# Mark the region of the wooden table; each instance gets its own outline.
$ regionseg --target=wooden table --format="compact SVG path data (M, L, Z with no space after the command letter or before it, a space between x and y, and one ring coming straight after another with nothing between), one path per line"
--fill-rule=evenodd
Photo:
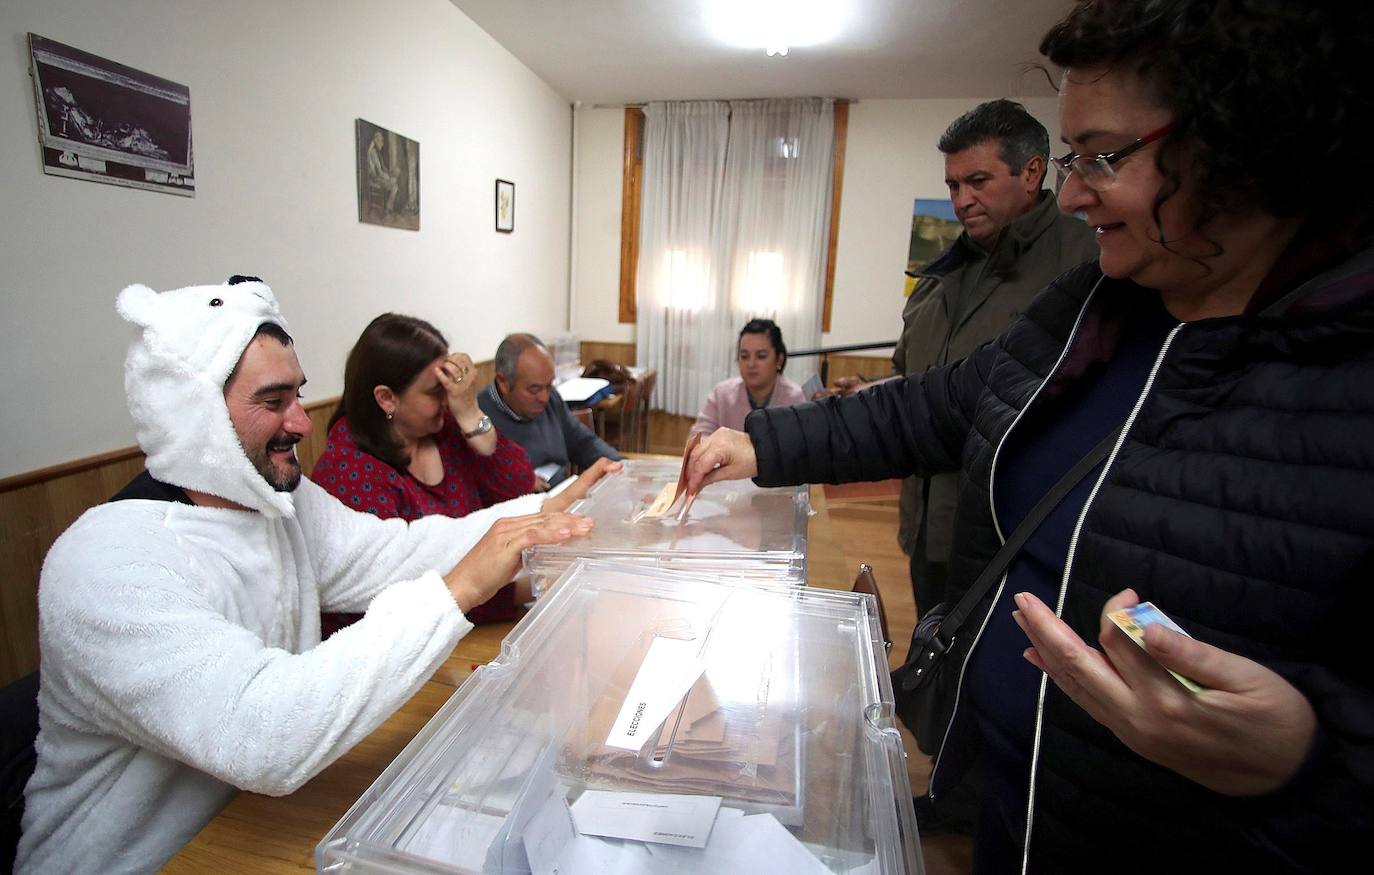
M416 694L372 734L296 792L281 798L242 792L162 870L173 873L233 872L238 873L285 873L314 872L314 850L316 845L477 667L498 657L501 642L514 626L513 622L480 625L458 642L450 656ZM848 591L855 570L846 568L842 552L834 540L822 488L813 485L810 498L816 513L810 520L807 552L809 585Z

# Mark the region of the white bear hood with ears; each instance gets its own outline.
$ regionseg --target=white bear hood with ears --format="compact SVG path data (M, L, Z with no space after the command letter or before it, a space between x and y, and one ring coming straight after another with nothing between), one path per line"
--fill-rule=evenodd
M158 293L143 285L131 285L120 292L115 306L121 317L143 329L129 348L125 366L125 387L140 446L145 453L147 469L158 481L222 497L275 518L294 516L292 494L277 492L250 463L229 417L223 387L261 324L271 322L287 330L272 290L260 280L235 277L223 285L196 286Z

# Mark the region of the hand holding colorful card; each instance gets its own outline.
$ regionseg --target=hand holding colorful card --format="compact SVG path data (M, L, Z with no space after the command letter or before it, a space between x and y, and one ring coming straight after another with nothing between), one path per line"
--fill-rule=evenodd
M1187 637L1192 637L1149 601L1109 613L1108 617L1140 647L1145 650L1144 633L1149 626L1158 624ZM1169 673L1185 687L1193 692L1200 692L1206 689L1194 681L1169 669Z

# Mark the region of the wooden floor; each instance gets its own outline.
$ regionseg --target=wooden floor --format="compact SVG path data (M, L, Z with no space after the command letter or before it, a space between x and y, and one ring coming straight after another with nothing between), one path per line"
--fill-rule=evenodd
M886 481L886 489L876 484L866 488L826 487L826 497L833 537L842 547L848 567L856 569L861 562L871 565L882 595L893 645L890 655L890 667L894 668L904 661L916 615L910 584L908 561L896 542L898 510L896 492L898 481ZM941 835L921 838L927 875L961 875L972 871L971 840L961 835ZM924 793L929 777L929 758L919 752L909 732L903 727L902 731L908 754L908 771L913 791L918 795Z

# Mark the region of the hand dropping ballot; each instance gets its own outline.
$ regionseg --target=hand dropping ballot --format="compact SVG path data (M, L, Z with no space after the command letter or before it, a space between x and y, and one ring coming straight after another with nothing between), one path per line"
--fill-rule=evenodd
M690 437L685 447L678 480L674 483L670 482L665 484L660 492L648 506L633 517L631 522L638 522L644 519L659 519L666 515L669 511L686 492L687 478L687 469L693 450L701 441L702 435L698 432ZM695 500L695 495L687 495L685 504L677 517L678 524L686 519L692 504Z
M1109 613L1108 617L1140 647L1145 650L1144 635L1145 629L1153 625L1161 625L1187 637L1192 637L1149 601ZM1206 689L1194 681L1169 669L1170 674L1183 686L1193 692L1200 692Z

